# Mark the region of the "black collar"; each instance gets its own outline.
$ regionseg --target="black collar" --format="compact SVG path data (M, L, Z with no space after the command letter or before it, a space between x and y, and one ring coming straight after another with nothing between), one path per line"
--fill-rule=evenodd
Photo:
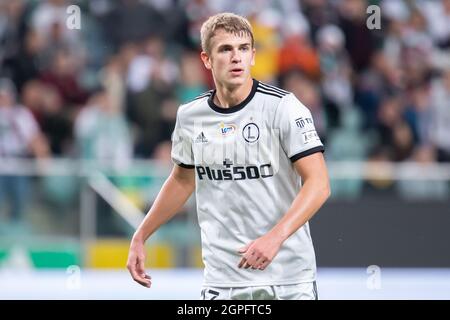
M258 86L258 81L254 79L253 78L253 83L251 91L247 98L245 99L240 103L238 105L227 108L220 107L215 104L213 100L216 93L216 89L214 90L212 94L208 99L208 104L210 108L219 113L226 114L228 114L236 112L244 108L251 100L254 96L256 92L256 90Z

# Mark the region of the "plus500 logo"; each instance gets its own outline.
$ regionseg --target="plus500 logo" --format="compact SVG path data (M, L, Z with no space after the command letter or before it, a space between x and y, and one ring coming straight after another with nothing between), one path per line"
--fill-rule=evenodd
M241 180L250 179L267 178L273 176L273 170L271 164L266 164L259 166L235 166L229 169L211 169L210 167L196 166L197 175L200 180L206 179L211 180Z

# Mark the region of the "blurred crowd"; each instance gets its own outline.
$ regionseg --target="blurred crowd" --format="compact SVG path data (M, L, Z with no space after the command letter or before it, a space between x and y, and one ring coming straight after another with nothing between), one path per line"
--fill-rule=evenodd
M133 158L151 158L166 161L170 159L170 136L173 129L177 108L213 86L212 79L199 60L200 45L199 32L201 24L208 16L221 11L232 11L248 17L254 28L257 53L256 65L252 72L255 78L281 87L294 93L312 111L319 133L327 146L327 158L333 160L358 160L365 159L430 162L450 160L450 0L435 1L405 0L374 1L356 0L247 0L236 2L221 0L103 0L77 1L55 0L2 0L0 6L0 157L80 157L121 164ZM71 3L81 7L81 30L69 29L66 24L69 14L66 10ZM367 27L367 7L373 3L381 8L381 28L372 30Z
M247 17L253 25L257 51L256 64L252 70L253 77L292 92L312 111L316 127L326 147L327 160L356 160L432 163L450 161L450 1L400 0L367 1L363 0L210 0L0 0L0 159L25 157L90 159L120 167L137 158L170 162L171 137L178 107L213 87L212 77L200 61L200 27L209 16L218 12L231 11ZM27 177L0 174L0 199L6 195L11 202L12 219L19 220L27 199ZM418 197L428 194L445 198L448 193L447 184L433 182L417 184L399 182L404 194ZM333 194L358 195L363 181L335 181ZM371 30L367 27L368 5L377 5L381 10L380 28ZM67 21L74 11L66 11L71 4L77 4L81 10L80 30L68 28ZM68 188L66 183L61 188L61 180L47 178L43 180L57 195ZM384 180L371 183L377 188L393 184Z

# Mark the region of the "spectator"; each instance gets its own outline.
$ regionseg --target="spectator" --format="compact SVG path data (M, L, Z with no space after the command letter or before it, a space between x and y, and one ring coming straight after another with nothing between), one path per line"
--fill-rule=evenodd
M320 65L322 77L320 82L325 105L329 116L329 127L336 127L340 126L341 114L349 110L353 105L353 90L351 80L352 72L349 59L344 47L345 41L342 31L336 25L327 25L320 28L317 33L317 40L319 53Z
M0 79L0 161L7 164L9 160L14 161L15 159L26 158L32 156L39 158L44 158L49 155L48 146L39 129L38 125L30 111L22 106L18 105L16 101L16 90L12 82L8 79ZM19 225L23 223L23 214L25 213L28 196L29 177L22 175L18 175L15 173L0 175L0 203L5 203L10 202L9 214L8 215L14 225Z
M369 67L376 48L376 41L373 33L367 28L366 23L367 13L366 15L367 1L365 0L344 0L340 2L339 11L339 25L345 35L345 44L351 60L353 68L357 72L363 71Z
M284 20L283 30L284 40L278 56L279 72L282 74L286 73L292 70L300 70L311 78L318 79L320 72L319 57L317 51L312 45L309 35L310 28L308 22L301 13L291 15Z
M433 125L432 134L432 140L437 149L438 155L437 160L441 162L450 162L450 88L450 67L442 77L438 79L433 83L431 91L432 111L432 121Z
M104 90L101 90L89 99L88 103L83 109L78 116L75 123L75 137L80 150L80 158L93 160L98 164L108 168L113 168L120 169L127 165L132 156L132 143L129 129L124 117L120 110L114 109L109 97Z
M428 171L433 169L432 166L436 161L436 150L431 146L422 145L417 147L409 160L420 166L421 170L418 171L416 167L403 166L400 175L404 174L408 176L413 176L417 179L411 180L406 180L402 179L398 182L397 186L401 196L411 201L438 200L446 200L449 194L449 185L444 181L438 179L434 181L427 178L422 178L421 176Z
M71 52L65 49L58 49L54 54L51 66L48 70L44 70L40 77L41 81L55 88L61 96L64 104L68 104L72 106L78 106L85 103L87 98L87 94L83 88L80 85L77 78L77 69Z

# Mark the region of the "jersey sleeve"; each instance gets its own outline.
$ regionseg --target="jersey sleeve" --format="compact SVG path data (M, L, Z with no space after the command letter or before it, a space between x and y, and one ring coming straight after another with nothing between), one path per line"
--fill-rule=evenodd
M180 117L180 110L178 110L176 122L174 130L172 134L172 144L171 157L173 162L178 165L184 168L194 168L194 162L192 150L192 142L182 125Z
M289 94L283 98L276 111L274 127L279 130L280 142L285 152L292 162L294 162L301 158L317 152L324 152L324 148L319 136L316 131L311 113L308 108L301 103L295 96L294 94Z

